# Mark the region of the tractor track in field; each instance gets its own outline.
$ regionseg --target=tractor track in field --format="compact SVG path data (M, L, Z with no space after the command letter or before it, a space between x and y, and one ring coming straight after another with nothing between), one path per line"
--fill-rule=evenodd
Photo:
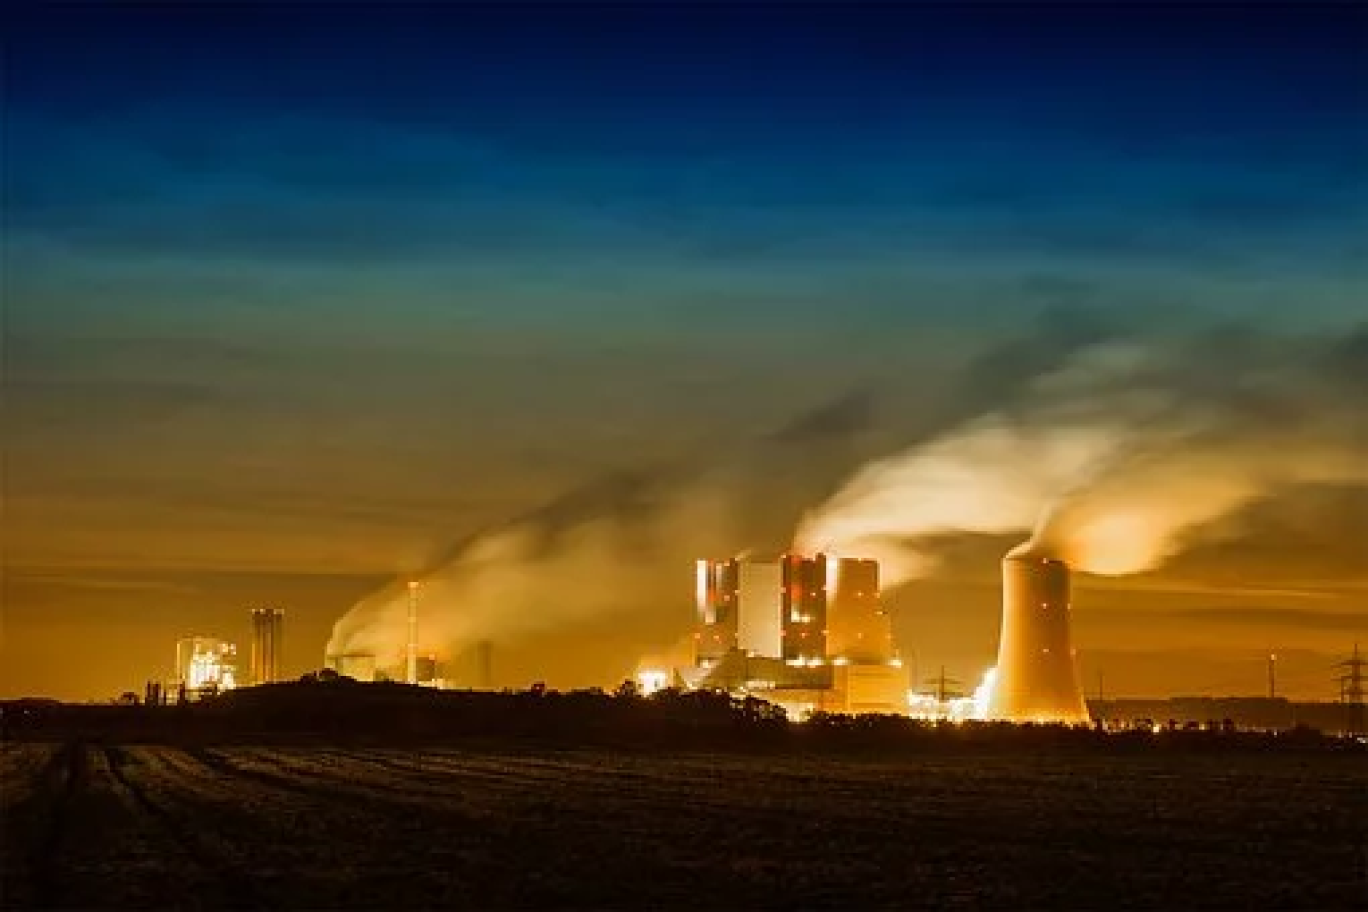
M60 859L73 822L71 809L80 791L85 787L89 773L88 747L81 742L70 742L54 752L43 766L39 775L42 786L34 800L45 804L47 813L43 815L44 823L37 838L30 845L30 865L34 907L45 909L61 908L62 881Z
M187 756L216 774L248 781L271 790L287 792L326 806L343 806L354 810L359 806L381 806L389 804L376 796L340 788L329 777L319 776L309 779L297 774L292 775L284 769L268 770L237 762L230 756L205 749L196 748L185 750Z
M136 763L122 747L104 747L103 751L112 779L124 790L180 856L202 874L205 881L215 886L225 902L215 907L249 910L269 908L269 904L263 901L246 867L235 860L210 850L201 837L167 806L157 800L144 785L128 775L126 768Z
M465 808L446 803L413 807L411 799L406 809L403 793L371 788L364 784L317 773L306 773L283 766L269 768L254 765L249 757L235 758L231 755L203 749L191 749L184 752L192 759L217 775L250 783L266 790L295 796L325 815L353 822L365 822L370 828L384 828L397 824L407 826L420 817L470 825L478 823ZM255 763L271 762L258 758Z

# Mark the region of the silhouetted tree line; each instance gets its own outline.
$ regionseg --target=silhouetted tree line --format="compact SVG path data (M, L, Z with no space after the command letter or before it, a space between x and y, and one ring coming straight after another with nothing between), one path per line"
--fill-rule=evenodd
M525 691L441 691L393 683L359 683L343 676L312 674L299 681L234 690L192 703L109 705L76 705L22 700L0 705L5 739L106 741L127 743L204 744L210 743L384 745L468 745L522 743L561 747L606 746L623 749L779 750L877 754L974 750L1331 750L1368 752L1368 747L1304 728L1274 734L1236 731L1231 727L1110 732L1097 728L974 722L957 724L920 721L893 715L850 716L820 713L800 725L791 723L781 708L754 697L737 698L720 692L665 690L643 697L630 681L610 693L597 689L557 691L538 684Z

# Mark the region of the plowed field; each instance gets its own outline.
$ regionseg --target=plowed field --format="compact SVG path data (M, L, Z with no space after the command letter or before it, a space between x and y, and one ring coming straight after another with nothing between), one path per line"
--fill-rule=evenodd
M1332 756L911 758L887 762L820 758L701 755L664 756L575 751L524 754L454 751L128 747L10 744L3 749L3 900L6 908L525 908L576 907L649 909L998 907L1003 908L1361 908L1368 903L1368 771L1359 759Z

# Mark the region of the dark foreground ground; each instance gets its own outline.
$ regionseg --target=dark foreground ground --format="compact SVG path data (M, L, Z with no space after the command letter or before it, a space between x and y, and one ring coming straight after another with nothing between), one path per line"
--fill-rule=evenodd
M1368 902L1368 771L1361 756L1313 755L945 756L880 760L700 754L629 754L604 750L503 752L454 750L113 746L29 743L3 746L3 897L6 908L514 908L577 907L636 909L993 907L998 908L1363 908Z

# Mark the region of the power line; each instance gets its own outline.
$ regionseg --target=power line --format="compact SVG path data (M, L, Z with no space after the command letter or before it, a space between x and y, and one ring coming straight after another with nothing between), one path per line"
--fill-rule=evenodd
M1339 686L1340 701L1344 708L1344 729L1346 734L1359 735L1368 731L1365 727L1365 668L1368 668L1368 660L1361 655L1358 643L1355 643L1352 657L1334 666L1345 671L1335 678Z

